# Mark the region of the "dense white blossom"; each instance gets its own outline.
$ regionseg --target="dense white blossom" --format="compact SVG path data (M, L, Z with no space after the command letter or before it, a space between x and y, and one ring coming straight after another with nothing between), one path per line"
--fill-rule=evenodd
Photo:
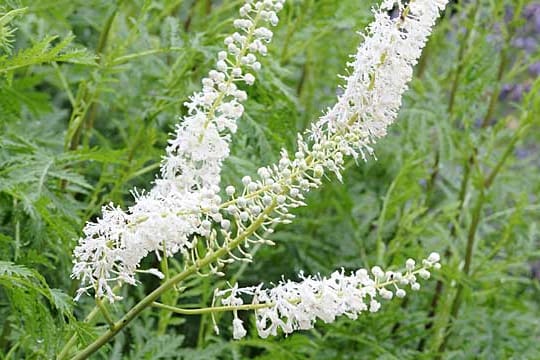
M277 25L278 19L276 13L282 9L284 0L269 0L259 1L247 0L240 10L240 18L233 22L237 32L225 38L226 51L219 52L215 66L202 81L202 91L194 93L185 104L188 113L180 121L166 151L161 167L161 176L156 179L151 191L135 194L135 204L124 211L112 204L103 207L101 218L86 225L83 236L74 251L74 266L72 276L81 280L82 285L76 297L93 288L97 297L106 296L112 301L117 299L111 287L117 283L136 284L135 276L141 260L153 251L158 257L171 256L180 251L187 254L193 246L193 235L207 237L211 235L210 220L227 223L216 210L210 218L202 209L217 209L221 202L219 185L222 162L229 154L230 135L237 130L236 122L242 115L244 110L242 103L248 98L246 93L239 85L253 85L255 78L254 72L260 69L261 65L256 56L267 54L266 44L272 39L272 32L261 24ZM162 276L155 268L152 273Z
M381 307L381 300L391 300L394 296L403 297L407 294L403 287L409 286L414 291L421 289L417 280L419 275L423 280L430 277L430 268L440 269L440 256L436 253L432 253L427 259L423 260L421 268L415 268L415 262L411 259L407 260L405 272L383 271L380 267L374 266L371 270L361 269L348 274L343 270L335 271L328 277L300 275L301 281L282 280L275 287L264 289L262 284L257 286L245 288L240 288L235 284L232 288L214 292L215 296L226 306L236 307L244 304L244 298L251 298L250 303L256 305L268 304L268 307L260 307L255 310L256 326L259 336L265 338L270 335L276 336L280 330L286 335L296 330L305 330L313 328L317 319L330 323L340 316L344 315L354 320L363 312L377 312ZM233 324L233 337L238 340L247 334L242 322L235 313Z
M374 11L375 19L370 25L356 54L350 64L350 75L345 77L345 84L336 104L314 123L305 135L298 134L297 149L293 155L282 149L279 163L258 169L258 179L244 178L242 190L238 191L230 186L226 189L229 200L220 205L224 216L232 216L235 226L230 229L222 229L227 242L233 247L237 245L235 239L246 237L245 243L264 241L252 228L254 224L259 224L258 228L271 233L271 225L277 223L289 223L294 217L288 209L305 205L303 201L306 192L321 185L323 176L332 172L340 181L346 155L364 159L373 152L372 146L378 138L385 136L389 125L396 119L402 96L412 76L413 70L440 11L444 8L447 0L413 0L404 8L400 2L401 16L391 17L388 12L395 2L385 0L383 7Z

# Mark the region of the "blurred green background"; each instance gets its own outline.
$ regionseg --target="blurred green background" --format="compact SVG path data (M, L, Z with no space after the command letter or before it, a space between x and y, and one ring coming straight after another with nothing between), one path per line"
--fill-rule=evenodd
M350 270L373 266L400 267L408 257L420 259L433 251L441 252L443 268L415 294L385 303L378 314L365 314L355 321L343 318L332 324L319 323L314 330L264 340L257 338L251 315L243 314L250 335L242 341L231 341L230 314L219 319L221 335L215 335L209 316L179 318L148 309L94 358L104 359L540 359L540 118L540 2L527 0L451 1L426 47L396 124L375 149L378 158L359 163L349 162L342 183L333 178L307 198L308 207L297 210L294 224L276 229L274 247L255 248L255 261L250 265L231 264L225 277L190 278L185 292L169 294L168 300L184 305L209 306L214 288L236 278L242 285L277 282L283 275L294 279L299 271L326 275L340 267ZM132 203L131 188L148 188L158 169L164 147L189 95L200 88L200 79L214 66L215 58L243 1L183 0L44 0L34 1L0 0L0 359L53 359L74 332L82 346L107 329L102 318L89 324L82 321L95 304L89 296L74 304L71 299L78 284L70 279L72 251L86 221L97 219L102 205L112 202L126 206ZM295 137L335 101L348 57L362 41L357 34L373 19L370 10L377 2L350 0L288 0L255 86L249 89L249 100L223 174L223 184L239 184L241 177L277 160L280 148L294 149ZM116 318L157 285L154 277L141 277L141 286L123 289L125 300L111 307ZM181 270L181 257L172 265Z

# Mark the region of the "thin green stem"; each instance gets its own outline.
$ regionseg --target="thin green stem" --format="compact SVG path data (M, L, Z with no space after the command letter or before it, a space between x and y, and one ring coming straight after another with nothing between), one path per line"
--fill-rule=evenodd
M103 302L100 298L96 298L96 304L105 320L108 324L111 329L113 329L115 324L113 319Z
M490 188L498 174L507 160L509 156L513 153L515 146L517 143L528 129L529 125L528 124L521 127L515 134L510 141L502 156L497 163L491 172L484 181L484 188Z
M152 302L152 306L162 309L170 311L177 314L186 315L195 315L208 314L220 312L235 311L244 311L255 310L274 306L274 303L247 304L236 306L222 306L202 308L192 309L188 309L180 308L156 302Z
M103 63L103 54L107 45L113 22L116 17L119 7L123 0L119 0L115 7L113 11L107 19L101 32L96 52L100 59L100 63ZM89 142L90 132L93 128L98 108L96 101L99 95L98 91L93 97L92 104L89 104L89 111L87 112L88 118L84 119L82 124L85 128L84 141L86 144ZM78 145L80 136L81 127L78 133L77 131L75 141L72 145L71 150L75 150Z
M195 13L195 9L197 2L198 1L194 1L190 7L190 9L187 17L184 23L184 30L186 33L189 32L192 20L193 17Z
M402 167L402 168L391 184L387 191L383 201L383 204L380 215L377 222L376 252L377 264L382 264L386 248L386 244L383 240L383 230L385 223L389 204L394 191L401 179L407 172L412 166L418 165L418 161L415 161Z
M166 245L166 243L167 242L163 241L162 248L163 255L161 261L161 268L163 273L165 277L165 279L169 279L170 277L168 261Z
M207 16L211 13L212 9L212 0L206 0L205 5L205 15Z
M440 150L437 148L435 152L435 156L434 161L430 175L429 179L427 182L425 194L426 192L426 194L424 202L425 206L429 206L430 202L431 204L431 199L439 173L440 157Z
M130 54L125 55L117 57L112 60L112 64L117 65L142 57L162 53L166 53L174 51L180 51L184 49L180 47L169 47L167 48L161 48L148 50Z
M289 48L292 37L298 31L296 31L301 23L303 22L304 18L312 4L312 0L304 2L303 7L300 12L300 15L296 19L292 25L291 25L293 14L292 8L289 15L287 30L283 43L282 49L281 50L280 63L282 66L286 65L288 61L291 57L289 53ZM326 34L326 31L323 31L314 37L319 37L322 33Z
M15 198L13 198L13 202L14 216L15 217L14 222L14 244L15 248L14 251L14 260L17 261L19 257L20 253L21 244L20 233L20 222L18 214L18 200Z
M463 273L466 277L469 275L472 262L474 246L475 244L475 237L485 201L485 195L483 189L479 195L473 211L472 218L467 237L467 241ZM462 300L462 296L464 288L463 284L459 282L454 299L451 306L450 315L450 319L447 325L447 330L443 339L438 349L438 355L442 354L447 345L450 335L449 327L453 321L457 316Z
M459 83L459 79L464 68L464 58L472 32L474 26L467 26L465 34L458 51L457 66L452 83L448 105L447 109L448 113L452 113L455 104L455 100ZM476 1L471 10L471 15L473 23L479 8L480 1Z
M481 128L486 128L489 124L492 118L495 111L499 96L502 83L502 78L504 74L508 59L507 53L508 47L506 46L501 52L501 58L498 69L497 73L497 77L494 90L489 103L487 112L481 124Z
M67 95L70 102L70 104L73 108L75 105L75 98L72 92L66 79L57 63L58 62L53 62L51 63L54 68L63 87Z

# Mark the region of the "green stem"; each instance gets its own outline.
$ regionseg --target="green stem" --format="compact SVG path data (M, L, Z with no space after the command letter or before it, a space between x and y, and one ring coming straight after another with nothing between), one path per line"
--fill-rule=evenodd
M110 328L113 329L115 325L112 317L103 303L103 302L100 298L96 298L96 304L99 309L105 320L109 325Z
M130 54L116 57L111 61L115 65L119 65L141 57L162 53L166 53L174 51L180 51L184 49L181 47L170 47L166 48L162 48L152 49L135 53Z
M14 259L15 263L18 259L20 254L21 243L20 236L20 221L19 219L17 205L18 207L18 200L15 198L13 198L13 205L15 221L14 226L14 244L15 247L14 252Z
M376 257L378 265L383 263L384 254L386 250L386 245L383 238L383 228L384 228L389 204L392 196L397 186L401 179L410 169L410 168L418 165L418 161L414 161L403 166L398 174L394 179L388 189L384 198L382 207L380 215L377 222L376 252Z
M430 42L428 42L425 47L419 60L417 67L417 71L416 76L418 79L422 79L426 70L429 56L430 56L431 50Z
M165 279L169 279L170 277L168 262L167 252L166 245L165 241L163 241L162 250L163 253L161 263L161 268L163 273L165 277Z
M218 312L235 311L242 311L255 310L275 306L271 303L251 304L247 304L236 306L222 306L202 308L192 309L188 309L180 308L156 302L152 302L152 306L162 309L170 311L177 314L188 315L197 315L214 313Z
M502 79L508 61L507 50L506 46L501 52L501 59L499 65L497 74L497 78L494 90L489 103L487 112L481 124L481 128L486 128L489 124L495 110L500 93L500 91L502 84Z
M292 37L298 31L296 31L299 26L303 21L305 15L308 14L308 10L312 5L312 0L304 2L304 7L300 10L300 15L296 19L292 25L291 25L293 14L292 8L289 13L289 17L287 27L287 32L284 39L282 49L281 48L280 65L282 66L286 65L290 57L288 52L290 44Z
M103 29L100 36L96 50L96 54L100 57L100 63L103 63L103 54L108 41L112 24L117 14L119 7L123 0L119 0L115 7L113 11L107 19ZM89 143L90 132L94 125L95 119L97 112L97 103L96 101L99 95L100 94L96 92L94 96L88 112L88 118L82 121L85 128L85 143ZM75 150L79 142L80 134L80 128L79 131L76 135L76 140L72 145L71 150Z
M424 202L425 206L429 206L431 202L432 193L435 187L435 184L437 180L439 174L440 156L440 151L438 147L435 152L435 156L434 161L428 182L427 182L425 194L426 192L426 194Z
M74 107L76 103L72 92L66 79L57 63L58 62L52 62L51 64L54 68L65 91L69 100L71 106Z
M530 125L526 124L518 130L509 143L503 155L499 160L495 166L492 171L487 177L484 182L484 187L487 188L491 187L496 177L507 160L509 156L513 153L515 146L517 143L528 129Z
M167 255L166 247L166 243L164 240L162 246L161 270L163 273L166 280L170 279L169 265L169 261ZM170 313L164 312L159 314L158 327L158 334L163 335L167 328L168 324L170 320ZM168 293L164 298L163 301L169 301L169 297L172 293ZM176 294L173 294L174 298L176 302Z
M455 103L455 99L457 92L458 85L461 74L464 68L464 57L470 37L472 33L473 26L466 26L466 32L458 50L457 68L453 79L447 111L448 113L452 113ZM471 11L473 22L476 17L478 10L480 1L476 1L474 6Z
M473 211L472 219L467 236L467 242L464 267L463 272L464 276L469 276L472 260L476 233L485 201L485 197L484 190L481 190ZM450 315L450 319L447 325L447 332L446 332L442 342L439 347L438 351L439 357L447 346L450 335L449 327L453 321L457 316L462 300L462 296L464 288L463 284L459 283L454 299L451 306Z
M207 318L208 318L207 314L203 314L200 317L197 337L196 348L201 349L205 347L205 337L207 328L206 323L207 325ZM209 290L211 285L216 283L210 281L213 280L208 278L204 278L200 280L202 281L200 286L202 295L201 298L201 304L208 303L209 297L213 294ZM215 314L211 314L213 319L214 315ZM216 288L220 287L216 284Z

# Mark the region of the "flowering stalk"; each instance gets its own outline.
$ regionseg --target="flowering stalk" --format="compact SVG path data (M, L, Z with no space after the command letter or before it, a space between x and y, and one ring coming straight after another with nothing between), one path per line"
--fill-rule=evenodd
M247 333L237 315L238 310L255 310L257 328L259 336L265 338L270 335L276 336L280 328L285 335L297 330L305 330L313 328L316 319L320 319L327 323L333 322L337 316L345 315L351 319L356 319L363 311L376 312L382 307L378 299L391 300L394 295L402 299L406 294L405 290L397 286L409 286L414 291L420 290L420 285L417 281L417 276L427 280L430 276L430 269L440 269L440 256L436 253L431 253L428 258L423 260L421 267L417 267L413 259L407 259L405 272L383 271L380 267L376 266L371 269L372 277L366 269L361 269L348 275L342 270L333 272L328 278L319 276L305 276L300 273L301 282L282 281L276 286L265 290L262 285L244 288L239 288L236 284L228 290L216 290L215 297L220 298L224 307L208 308L223 311L228 307L234 312L233 329L233 338L238 339L244 337ZM246 295L252 298L250 305L246 306L242 297Z
M125 212L111 204L103 208L102 218L85 226L83 235L74 251L75 263L72 276L81 280L82 286L79 290L76 298L93 289L97 298L105 296L112 302L120 298L111 290L114 284L136 284L135 276L141 260L153 251L158 258L172 256L178 252L186 254L194 247L193 235L205 236L209 235L207 215L200 210L220 206L219 186L222 161L229 155L230 135L236 131L236 121L245 111L241 103L247 99L246 92L238 88L237 84L253 85L255 78L247 69L258 71L261 67L255 54L267 55L266 44L272 39L272 32L260 24L265 22L275 26L278 21L276 13L282 9L284 0L271 0L259 1L247 0L240 10L241 18L234 21L237 32L225 38L226 51L219 52L215 68L202 80L203 90L192 95L185 104L189 112L181 121L171 139L161 166L161 176L155 180L153 187L148 193L133 191L137 202ZM145 270L163 279L163 274L156 269ZM212 220L221 220L216 214Z

